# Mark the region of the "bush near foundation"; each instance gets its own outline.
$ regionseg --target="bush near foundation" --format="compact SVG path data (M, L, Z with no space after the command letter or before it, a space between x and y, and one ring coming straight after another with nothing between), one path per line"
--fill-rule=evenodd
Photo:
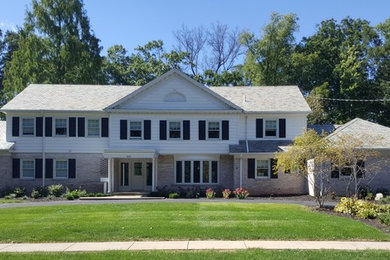
M51 195L55 197L61 197L64 193L64 188L62 184L58 184L54 185L51 185L47 187L50 195Z
M343 197L340 201L335 207L334 210L337 212L351 215L366 219L372 219L376 218L381 214L385 213L390 212L390 206L386 205L381 205L366 201L354 198Z
M236 188L233 192L233 193L236 197L238 199L245 199L249 196L249 192L246 190L242 188Z

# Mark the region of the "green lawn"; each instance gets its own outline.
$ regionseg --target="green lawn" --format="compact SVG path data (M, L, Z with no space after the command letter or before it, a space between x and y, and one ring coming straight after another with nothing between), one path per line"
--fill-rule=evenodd
M0 199L0 204L5 203L20 203L21 201L22 200L10 199Z
M232 240L247 239L269 239L284 240L288 239L319 240L390 240L390 236L360 222L345 218L310 211L307 207L296 205L270 204L236 203L138 203L132 204L69 205L11 208L0 209L0 242L50 242L73 241L116 241L133 240L212 239L228 239Z
M83 259L155 259L163 260L180 259L260 259L296 259L300 260L307 259L341 259L346 260L350 259L357 260L362 259L366 260L383 259L390 259L390 251L349 251L327 250L320 250L316 251L312 250L303 251L299 250L271 250L249 249L247 250L225 251L189 251L185 252L181 251L120 251L98 252L72 253L0 253L0 259L35 259L39 260L52 259L60 260Z

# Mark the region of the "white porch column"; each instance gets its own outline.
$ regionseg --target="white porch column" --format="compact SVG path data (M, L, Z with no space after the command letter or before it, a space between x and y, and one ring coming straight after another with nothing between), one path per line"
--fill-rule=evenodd
M242 154L240 154L239 165L239 187L242 188Z
M114 178L115 174L114 169L114 160L113 158L109 160L111 160L111 176L110 180L111 192L114 192Z
M108 159L108 183L107 192L110 193L112 192L111 186L112 174L112 169L111 165L112 163L112 159Z
M152 166L152 192L156 191L155 190L156 184L155 174L156 176L156 159L157 158L153 157Z

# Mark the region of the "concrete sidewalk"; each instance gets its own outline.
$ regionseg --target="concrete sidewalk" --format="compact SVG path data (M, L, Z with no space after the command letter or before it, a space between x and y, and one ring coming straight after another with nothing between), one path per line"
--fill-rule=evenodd
M232 250L253 248L266 249L288 249L309 250L324 249L347 250L364 250L371 249L390 250L390 242L369 242L347 241L267 241L263 240L247 241L223 241L212 240L208 241L140 241L118 242L94 242L60 243L29 243L7 244L0 244L0 252L74 252L98 251L117 250L212 250Z

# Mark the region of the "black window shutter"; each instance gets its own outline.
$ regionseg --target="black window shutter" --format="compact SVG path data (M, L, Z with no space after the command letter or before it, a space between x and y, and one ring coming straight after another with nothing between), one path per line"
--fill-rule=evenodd
M76 118L74 117L70 117L69 120L69 136L72 137L76 137Z
M68 170L69 172L68 177L70 178L74 178L72 179L76 178L76 159L69 159L68 162Z
M248 158L247 163L248 161L248 178L250 179L254 179L255 177L255 159L251 158Z
M223 120L222 123L222 140L229 140L229 121L227 120Z
M52 117L46 117L45 120L45 136L47 137L51 137L52 135Z
M36 117L36 136L38 137L42 137L43 135L43 117Z
M42 169L43 163L42 159L35 159L35 178L42 178L42 173L43 167Z
M357 178L361 178L364 177L365 171L365 162L363 160L359 160L357 163L357 169L356 176Z
M263 119L256 119L256 138L263 138Z
M53 178L53 159L46 159L46 163L45 161L46 167L46 172L45 177L48 178Z
M204 120L199 120L199 127L198 132L199 130L198 136L199 134L199 140L205 140L206 138L206 121Z
M282 118L280 119L279 120L279 138L285 138L286 136L286 119Z
M147 177L146 184L147 186L151 186L152 184L152 180L153 168L153 164L151 163L147 163L147 174L146 179Z
M184 120L183 123L183 140L190 140L190 120Z
M167 140L167 121L165 120L160 120L160 140Z
M101 137L109 137L109 118L102 118L101 121Z
M331 169L331 178L339 178L339 171L338 167L335 167L332 162Z
M124 163L124 185L127 186L129 185L129 163Z
M14 158L12 162L12 177L15 178L19 178L20 176L20 159Z
M144 120L144 140L151 140L151 120Z
M176 161L176 183L182 183L182 161Z
M79 117L78 120L78 137L85 137L85 118L83 117Z
M20 119L19 121L19 117L12 117L12 136L19 136L19 131L20 133L19 128L20 124L19 123Z
M278 171L275 169L273 168L276 167L277 163L277 159L275 159L271 158L270 161L270 165L271 169L270 170L271 174L270 178L273 179L277 179L278 177Z
M127 120L120 120L120 139L122 140L126 140L128 136L127 131Z

